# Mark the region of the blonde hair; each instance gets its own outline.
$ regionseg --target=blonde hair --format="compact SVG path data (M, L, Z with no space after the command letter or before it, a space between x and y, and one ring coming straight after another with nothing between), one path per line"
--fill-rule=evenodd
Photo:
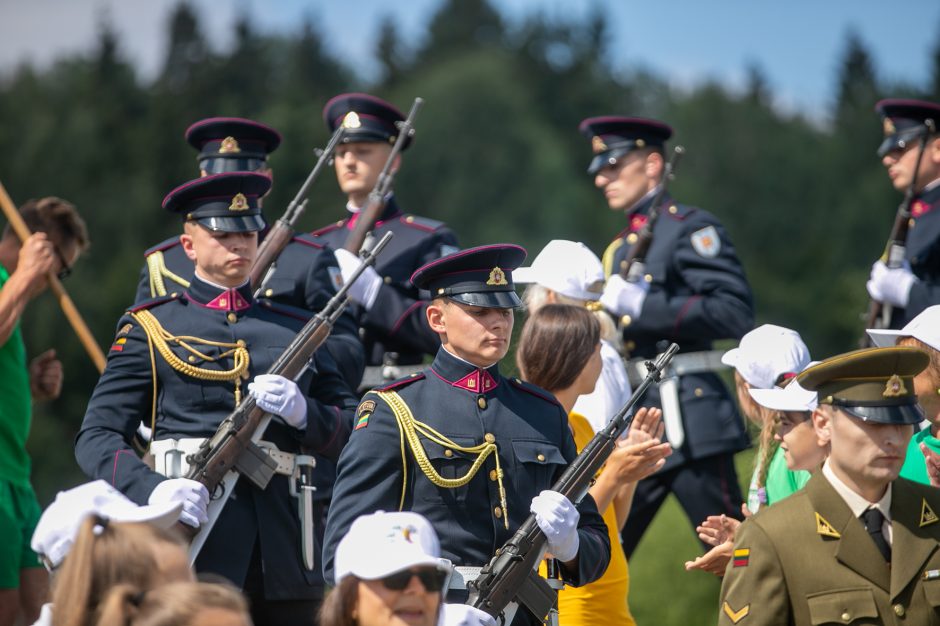
M168 583L145 592L133 585L124 584L115 586L102 603L99 619L95 626L189 626L203 610L219 609L238 613L250 624L247 602L238 590L228 585L199 582Z
M927 353L929 357L929 362L924 372L928 374L935 393L940 392L940 352L923 342L911 336L903 337L897 340L897 345L917 348Z
M532 283L526 288L523 295L523 302L528 313L533 314L548 303L549 292L555 294L556 303L583 307L588 309L593 314L600 324L600 337L620 351L622 343L614 321L602 307L598 307L599 303L595 301L573 298L552 290L536 283Z
M147 589L162 582L163 572L158 562L155 547L161 543L174 545L185 551L184 542L177 533L145 523L111 522L107 519L93 514L82 523L75 542L56 577L52 598L54 606L60 609L53 611L52 626L90 626L94 624L99 605L113 586L124 583L141 589Z

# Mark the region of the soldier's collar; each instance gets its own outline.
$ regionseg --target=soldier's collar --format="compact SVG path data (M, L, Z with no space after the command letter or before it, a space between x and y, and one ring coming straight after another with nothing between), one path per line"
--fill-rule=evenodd
M452 354L441 346L430 369L436 377L453 386L474 393L485 393L491 391L497 387L501 378L498 363L486 368L480 368Z
M625 213L628 217L636 215L646 215L648 214L654 198L659 189L658 185L648 192L639 200L633 205L625 210Z
M925 186L923 190L917 195L917 199L929 204L933 204L938 201L940 201L940 177Z
M209 282L195 274L187 291L188 299L207 308L228 311L240 311L250 308L253 298L249 281L236 288L226 288Z
M385 207L377 222L385 221L397 216L402 212L395 201L394 193L389 193L385 198ZM357 219L363 207L356 206L349 200L346 205L346 209L349 213L349 223L354 224Z

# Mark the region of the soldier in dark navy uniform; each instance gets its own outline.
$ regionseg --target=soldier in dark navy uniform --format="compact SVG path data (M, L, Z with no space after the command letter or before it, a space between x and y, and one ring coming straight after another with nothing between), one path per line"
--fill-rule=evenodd
M882 118L885 137L878 150L878 155L887 171L892 185L898 191L906 193L913 179L915 183L908 237L902 267L889 268L883 260L874 262L867 286L869 295L876 301L892 306L889 328L900 328L929 306L940 303L940 136L935 132L929 136L914 180L916 166L922 138L928 131L926 120L933 120L935 130L940 124L940 104L915 100L888 99L877 103L876 110Z
M427 324L440 336L442 344L430 368L367 393L357 409L354 429L339 461L334 503L329 516L324 547L326 578L331 579L336 545L358 516L378 510L411 510L428 517L440 537L442 554L457 566L472 567L484 565L533 510L549 540L549 550L561 563L561 575L568 584L581 585L597 579L607 568L610 547L605 526L590 495L576 508L562 495L549 490L577 453L564 409L548 391L500 374L498 363L507 352L513 323L513 309L520 305L510 273L523 262L525 250L515 245L492 245L460 251L422 267L412 277L413 284L435 295L427 310Z
M710 350L715 339L738 339L754 326L752 295L742 267L724 228L712 214L695 207L678 203L667 194L662 199L660 215L653 228L653 240L645 260L645 274L635 283L619 276L626 257L650 213L664 167L664 147L673 129L659 121L621 117L599 117L583 120L579 130L592 141L594 156L588 170L612 210L623 211L628 224L602 255L608 281L601 302L620 321L625 351L640 360L652 357L671 341L679 344L682 350L673 360L671 373L657 389L651 389L642 404L662 406L667 437L675 450L661 471L638 484L631 512L622 533L624 549L629 556L670 491L677 496L693 527L708 515L725 514L740 518L741 494L732 456L749 445L743 422L726 387L712 370L721 368L720 354ZM633 376L634 362L627 366Z
M163 207L185 218L181 246L196 268L187 290L135 306L121 318L104 373L97 384L76 441L76 459L89 477L105 479L138 504L183 501L182 521L195 527L206 522L209 495L202 484L185 478L185 455L214 433L220 423L250 392L260 407L276 416L262 437L281 451L279 473L263 491L243 479L238 481L195 563L197 571L221 574L247 591L257 623L307 623L324 591L317 548L312 568L302 558L302 539L311 540L309 530L322 537L324 512L335 473L335 461L348 436L355 402L327 351L319 350L310 369L297 382L266 373L310 315L308 311L253 298L247 277L257 249L257 233L264 225L258 201L269 189L270 179L258 173L221 173L189 182L169 193ZM309 462L309 454L315 459L313 525L300 525L297 500L291 496L290 474ZM140 420L145 418L155 433L151 449L164 476L147 466L131 450L130 441Z
M202 176L235 171L256 171L271 178L274 174L267 161L269 154L276 150L281 141L280 133L265 124L242 118L216 117L197 121L186 130L184 139L198 151L198 166ZM330 247L306 234L298 234L284 249L277 260L275 270L265 282L263 295L266 299L315 312L320 311L342 285L342 275ZM150 248L145 252L146 264L141 270L135 303L185 290L193 277L193 263L184 252L177 235ZM326 344L351 388L358 386L364 365L364 355L362 345L358 338L358 329L352 314L343 314Z
M426 326L425 313L428 302L409 281L411 274L422 265L457 250L456 236L442 222L402 212L395 197L390 195L370 239L376 240L391 230L395 235L378 260L374 270L368 268L350 294L358 302L357 311L368 366L381 366L387 362L402 364L421 364L424 355L434 355L440 345L439 337ZM331 133L351 114L355 114L356 123L348 124L344 141L336 150L335 165L338 184L348 198L347 210L351 215L313 233L336 250L344 277L348 277L358 265L357 257L341 250L387 159L398 134L396 123L404 120L402 113L390 104L370 95L354 93L336 96L327 103L322 114ZM381 379L373 368L368 368L366 378L374 383ZM410 137L403 146L408 148Z

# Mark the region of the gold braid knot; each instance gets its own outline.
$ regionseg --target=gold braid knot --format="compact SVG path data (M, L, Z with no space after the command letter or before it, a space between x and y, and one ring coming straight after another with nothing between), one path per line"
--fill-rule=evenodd
M403 480L401 498L399 508L403 508L407 481L406 442L419 468L432 483L440 488L451 489L465 486L472 480L488 457L493 454L495 460L497 481L505 528L508 530L508 515L505 489L503 482L504 475L500 462L496 442L487 442L474 446L467 447L458 445L431 427L415 419L410 409L397 392L391 391L373 392L390 407L397 421L401 437L401 450L403 465ZM462 453L476 455L472 465L463 477L452 479L442 477L434 468L419 438L419 433L431 441Z
M243 340L233 343L217 342L190 336L175 336L166 331L150 311L145 310L134 313L130 316L137 321L165 361L172 369L184 375L198 380L219 381L234 381L236 406L240 405L241 395L240 388L242 379L247 379L250 360L249 353ZM197 367L179 358L170 348L170 342L208 362L217 362L229 357L233 358L233 368L226 370L220 370ZM227 349L216 357L210 357L194 347L191 343Z

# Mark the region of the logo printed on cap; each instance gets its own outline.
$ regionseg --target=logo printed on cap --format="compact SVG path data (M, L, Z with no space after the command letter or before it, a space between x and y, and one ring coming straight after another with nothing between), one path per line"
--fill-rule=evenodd
M883 121L883 127L885 135L891 135L896 132L896 128L892 119L887 117L885 117Z
M882 395L885 397L899 397L907 394L907 390L901 378L897 374L893 374L886 383L886 387Z
M505 274L501 268L497 266L492 269L486 282L487 285L492 286L499 286L508 285Z
M349 111L345 116L342 122L342 127L350 129L356 129L361 127L361 123L358 114L353 111Z
M241 152L240 146L235 138L231 136L227 136L229 137L224 138L219 149L219 154L233 153L237 153Z
M595 135L592 139L592 149L595 153L599 153L604 151L609 148L600 136Z
M245 211L249 209L248 202L246 196L241 193L237 193L233 198L229 208L232 211Z

